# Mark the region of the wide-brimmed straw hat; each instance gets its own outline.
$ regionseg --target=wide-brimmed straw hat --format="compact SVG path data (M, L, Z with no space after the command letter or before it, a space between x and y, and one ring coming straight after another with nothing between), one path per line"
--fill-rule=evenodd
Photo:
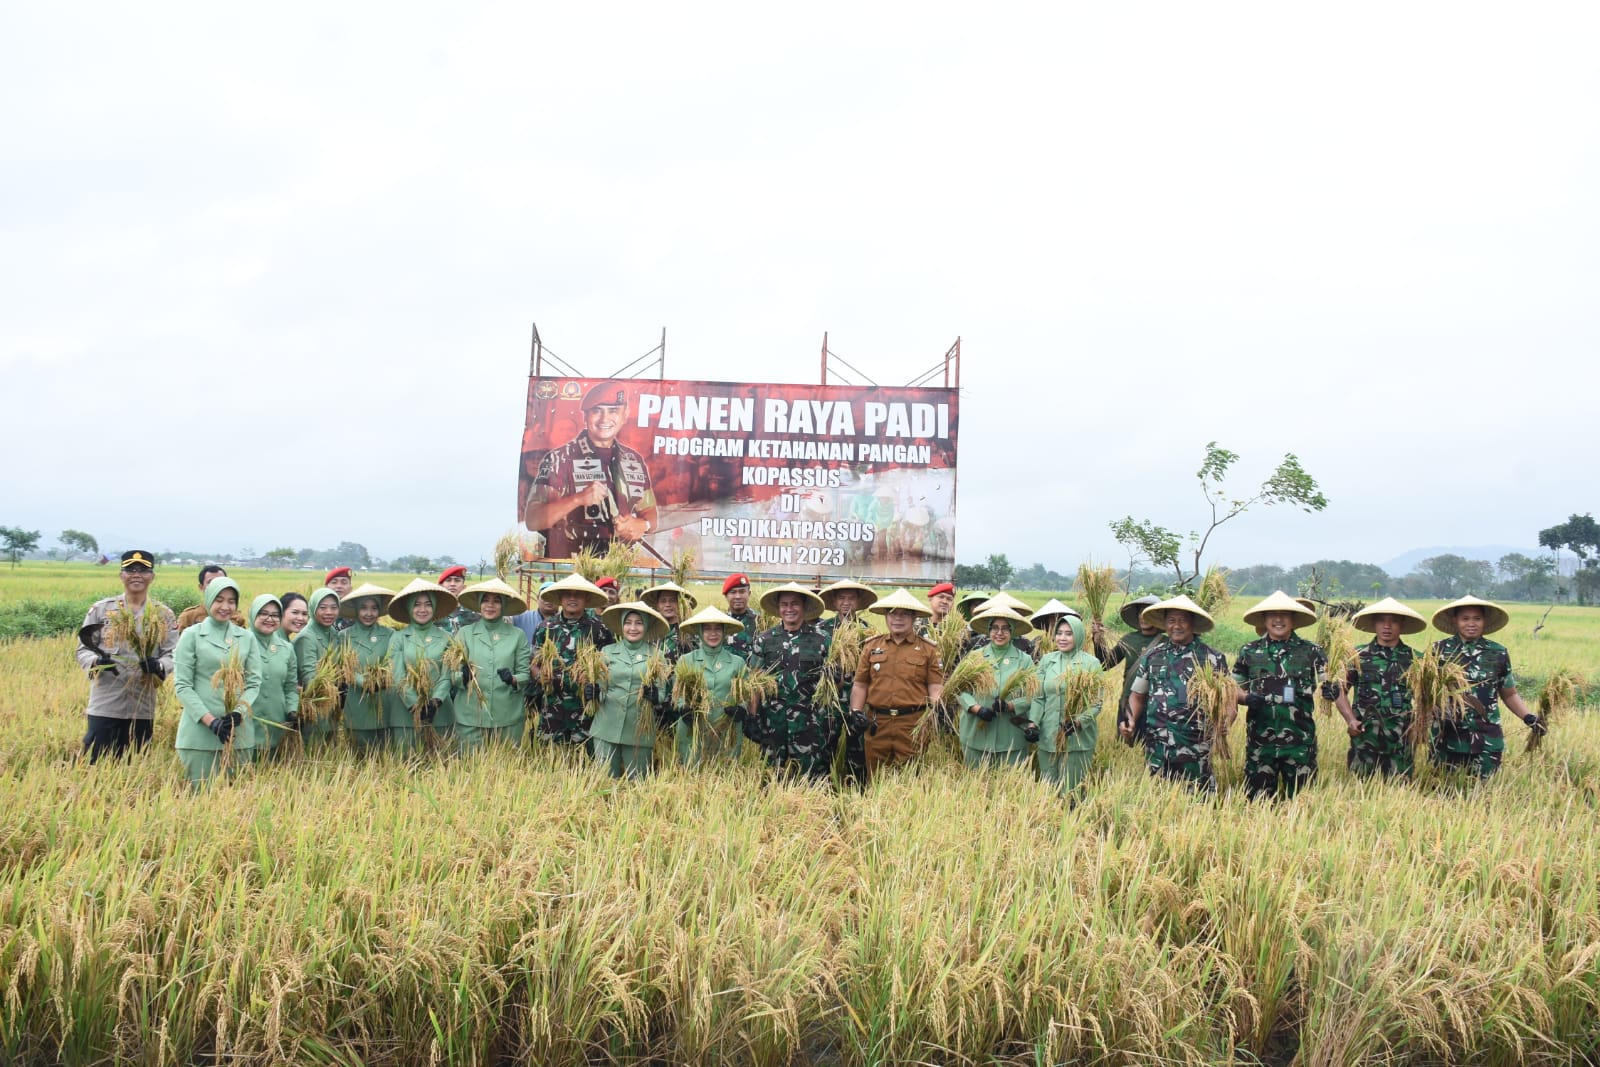
M813 621L819 618L825 609L824 602L818 594L794 582L790 582L773 588L763 593L758 602L761 611L769 615L777 616L777 600L782 593L794 593L801 596L805 605L803 617L806 621Z
M541 588L541 596L548 594L556 596L558 602L561 595L567 592L577 592L585 598L585 608L600 610L612 605L605 592L578 573L574 572L555 582L546 589Z
M357 616L359 603L362 599L373 597L379 599L379 610L382 614L396 595L394 591L371 583L365 583L355 588L340 601L340 617L353 619Z
M979 605L985 602L990 598L990 594L978 591L971 591L960 595L955 603L955 608L962 616L970 621L972 615Z
M457 604L456 597L436 583L418 577L404 587L391 601L388 608L388 615L397 621L408 624L412 622L410 612L412 602L418 594L426 593L431 594L434 600L434 622L456 610Z
M1147 608L1159 603L1161 598L1153 595L1145 595L1124 603L1119 610L1119 616L1125 625L1135 629L1140 628L1142 612Z
M837 611L836 604L837 594L842 591L853 590L858 593L857 610L865 610L878 600L878 594L868 586L848 579L844 579L831 584L820 591L820 595L827 610Z
M721 624L727 633L730 627L733 633L743 630L743 623L717 608L712 606L707 606L679 624L680 635L698 634L701 628L707 625Z
M976 610L980 612L986 611L992 607L1005 607L1023 616L1033 611L1032 606L1005 591L998 591Z
M905 589L896 589L887 596L874 601L867 608L869 612L886 616L890 611L898 609L908 611L923 617L932 617L932 610Z
M1214 619L1188 596L1181 594L1144 608L1140 617L1146 625L1158 628L1165 628L1165 612L1172 610L1183 610L1195 617L1194 632L1198 634L1211 631L1215 625Z
M486 594L499 594L503 599L502 618L528 611L528 604L516 590L498 578L493 578L465 587L459 598L460 606L472 611L477 612L481 610L481 597Z
M1243 614L1243 621L1249 625L1264 629L1264 615L1273 612L1282 612L1292 616L1291 629L1297 629L1314 624L1317 620L1316 613L1282 591L1277 590L1259 602Z
M1030 623L1037 629L1044 631L1053 630L1054 625L1048 621L1066 615L1071 615L1082 619L1082 613L1056 598L1051 598L1042 606L1028 616Z
M975 624L982 623L987 624L1000 618L1012 623L1011 632L1013 637L1024 635L1033 629L1032 623L1018 612L1004 605L988 606L984 611L974 614L970 622L974 625L974 629L986 629L987 625L980 628Z
M681 601L686 601L690 611L697 607L697 598L685 588L671 581L667 581L648 588L639 595L639 601L655 608L661 595L668 593L677 593Z
M1456 635L1457 631L1454 615L1456 609L1467 607L1476 607L1482 609L1485 619L1483 635L1491 634L1505 627L1509 622L1509 614L1497 604L1469 595L1460 598L1442 607L1435 612L1432 618L1433 627L1447 634Z
M639 601L617 603L610 606L601 612L601 620L603 625L620 639L622 634L622 626L627 613L638 613L644 618L646 626L645 640L652 643L662 640L671 630L670 624L651 606Z
M1402 635L1412 635L1423 632L1427 627L1427 620L1411 608L1396 599L1389 597L1363 608L1352 617L1351 624L1358 631L1369 633L1376 633L1376 618L1381 615L1393 615L1401 620L1400 631Z

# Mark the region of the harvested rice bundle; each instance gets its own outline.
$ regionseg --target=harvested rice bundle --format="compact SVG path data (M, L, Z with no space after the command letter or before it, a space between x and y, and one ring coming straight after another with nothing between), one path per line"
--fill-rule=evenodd
M1101 673L1081 670L1071 670L1059 677L1056 682L1062 697L1062 723L1057 736L1057 746L1064 749L1067 734L1066 724L1075 720L1091 707L1103 702L1105 691L1104 680Z
M168 621L163 611L150 603L140 615L130 611L124 602L107 619L106 631L111 647L121 646L128 649L140 660L159 658L168 628ZM140 671L136 677L140 684L153 687L159 685L161 680L155 675Z
M1225 610L1232 599L1232 593L1227 583L1224 571L1215 565L1211 565L1207 570L1193 598L1198 605L1209 613L1215 615Z
M457 635L450 638L441 659L442 665L448 674L459 678L464 666L470 664L470 655L463 640ZM468 695L480 703L487 704L487 698L480 686L476 671L471 671L465 689Z
M541 637L533 651L532 661L534 670L534 676L549 689L558 688L564 668L557 643L549 638L548 634L541 631Z
M578 550L572 557L572 564L574 572L578 574L592 584L605 575L604 566L605 557L599 553L591 546L586 545Z
M414 659L408 660L402 678L402 687L414 694L415 698L411 708L413 727L420 731L425 725L421 718L422 707L431 698L433 687L436 681L432 662L425 656L419 656Z
M1091 562L1081 563L1076 576L1075 588L1088 612L1092 622L1103 623L1105 610L1110 598L1121 588L1115 570L1112 566L1094 567ZM1103 640L1095 642L1096 652L1104 654Z
M961 656L969 630L965 620L956 612L952 611L942 620L930 628L929 637L937 647L943 674L949 678Z
M706 683L704 669L685 658L679 660L673 671L673 700L675 704L687 708L691 714L705 716L711 713L711 693Z
M365 666L364 670L358 672L361 676L360 690L364 695L371 696L392 688L394 680L393 663L387 654Z
M673 553L670 573L672 582L681 586L686 586L693 570L696 558L694 552L688 549Z
M1553 672L1542 689L1538 701L1538 715L1547 729L1553 721L1576 707L1578 696L1584 681L1583 676L1571 668L1561 667ZM1545 735L1543 731L1535 729L1530 732L1526 751L1533 752L1540 750Z
M974 650L963 657L946 673L942 699L948 704L952 704L958 695L991 691L997 687L996 675L991 663L980 650Z
M747 664L744 670L735 675L731 682L728 697L730 704L748 707L753 700L757 705L776 696L779 687L776 674L767 670Z
M225 766L231 764L238 727L252 719L250 705L242 700L247 683L242 660L238 648L234 646L210 680L212 687L221 693L224 713L240 713L243 718L224 745L223 762Z
M637 560L637 550L634 546L619 540L613 540L606 553L598 561L598 576L589 580L598 581L600 577L612 577L621 585L629 575Z
M501 581L511 584L521 560L522 544L520 534L515 530L506 532L495 544L493 554L495 572Z
M1229 673L1216 671L1208 661L1190 675L1187 685L1188 700L1201 714L1204 732L1211 745L1213 767L1231 761L1232 753L1228 730L1237 713L1238 687Z
M1325 677L1342 685L1349 671L1357 662L1358 654L1354 628L1346 618L1324 614L1318 621L1317 642L1327 660ZM1320 687L1315 700L1318 711L1331 714L1337 712L1334 703L1321 696Z
M341 666L338 646L329 646L317 661L312 677L302 691L299 706L298 717L302 723L311 724L332 720L338 714L343 671Z
M1419 746L1428 740L1435 722L1441 718L1448 720L1458 718L1469 688L1464 669L1459 663L1442 656L1437 645L1430 645L1423 653L1415 657L1404 678L1412 696L1413 720L1405 739L1414 746Z
M597 692L603 693L608 681L609 673L603 653L591 643L583 642L578 647L575 660L571 667L571 674L581 686L594 686ZM591 717L599 711L599 700L598 695L594 700L586 701L583 706L584 714Z
M650 654L641 673L640 686L637 697L640 708L637 730L639 738L652 733L658 728L653 706L646 698L647 691L653 686L657 688L658 695L662 695L666 682L673 677L673 667L659 647L654 647Z

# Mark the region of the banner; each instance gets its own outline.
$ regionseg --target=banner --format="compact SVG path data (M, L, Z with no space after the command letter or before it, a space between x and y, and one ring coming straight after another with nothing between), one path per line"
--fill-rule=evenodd
M946 580L953 570L955 535L957 393L946 388L889 388L683 381L530 378L517 502L531 559L563 559L586 547L602 552L617 538L665 561L692 551L697 571L784 577L847 576L918 581Z

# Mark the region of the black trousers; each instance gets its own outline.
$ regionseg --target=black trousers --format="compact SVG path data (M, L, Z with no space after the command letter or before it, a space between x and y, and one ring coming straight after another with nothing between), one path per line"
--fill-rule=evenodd
M131 745L135 749L141 749L151 740L153 729L153 719L126 719L89 715L87 719L87 728L84 740L84 751L91 763L96 762L104 755L119 757L125 755Z

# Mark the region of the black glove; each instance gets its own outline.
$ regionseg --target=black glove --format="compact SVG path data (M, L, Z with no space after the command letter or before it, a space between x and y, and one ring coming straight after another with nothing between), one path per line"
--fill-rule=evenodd
M1331 702L1338 698L1340 691L1338 683L1328 679L1321 684L1320 692L1322 697L1326 700Z
M162 681L166 676L166 672L159 659L155 657L145 658L140 661L140 667L144 674L153 676Z
M294 713L286 713L283 725L286 731L294 731L298 729L298 716Z
M497 670L497 676L503 683L509 687L515 688L516 684L515 678L511 669L507 668L501 668Z
M599 701L599 684L590 682L582 684L582 699L585 704L596 703Z
M1257 711L1267 707L1269 703L1268 699L1260 693L1251 693L1246 696L1246 707L1252 711Z
M871 721L862 710L850 709L847 714L846 725L851 736L860 736L866 732L871 725Z
M349 684L341 681L338 686L338 692L339 702L341 706L345 704L347 699Z
M1013 704L1005 701L997 700L994 705L994 711L998 714L1012 715L1016 712Z
M1523 722L1536 734L1542 736L1547 734L1547 726L1535 713L1529 713L1522 716Z
M744 705L732 704L724 707L723 710L725 716L737 723L741 723L747 715L747 710Z
M979 704L974 706L973 711L981 721L987 723L992 721L996 718L999 701L994 706L987 706Z
M441 701L437 699L428 699L420 704L418 715L421 721L425 723L432 723L441 704Z
M645 686L642 691L642 699L654 706L658 706L662 704L658 684L652 683Z
M224 744L228 743L232 735L234 724L232 716L214 716L208 727L217 739Z
M1062 732L1067 735L1074 734L1079 727L1075 719L1065 719L1062 724Z
M672 726L687 716L689 712L688 708L681 705L672 704L664 707L660 707L657 713L658 724L664 726Z
M1023 723L1021 727L1024 740L1029 743L1036 743L1040 741L1041 737L1041 730L1037 723L1029 720Z
M461 683L463 688L467 688L471 686L473 676L471 664L464 662L461 667Z

